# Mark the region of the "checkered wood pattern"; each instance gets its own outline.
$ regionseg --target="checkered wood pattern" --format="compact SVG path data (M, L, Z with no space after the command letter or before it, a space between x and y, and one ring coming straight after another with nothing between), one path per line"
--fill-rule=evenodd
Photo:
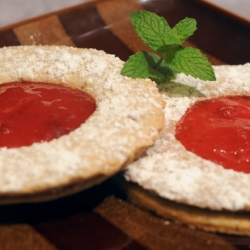
M71 250L134 249L176 249L208 250L225 249L229 250L238 249L249 249L250 238L211 234L193 230L174 224L136 207L128 202L117 189L111 178L100 185L71 196L48 202L33 204L4 205L0 207L0 250L7 250L38 250L42 249L46 250L63 249ZM150 50L137 37L129 21L128 14L143 9L151 10L166 17L171 26L186 16L197 18L199 24L197 34L187 44L201 49L213 64L220 64L224 63L235 64L250 61L250 27L230 17L204 5L200 1L174 0L149 0L145 1L133 0L101 0L97 1L91 1L78 6L16 24L0 30L0 46L32 45L49 45L54 44L80 47L97 48L116 55L125 60L134 52L141 50Z

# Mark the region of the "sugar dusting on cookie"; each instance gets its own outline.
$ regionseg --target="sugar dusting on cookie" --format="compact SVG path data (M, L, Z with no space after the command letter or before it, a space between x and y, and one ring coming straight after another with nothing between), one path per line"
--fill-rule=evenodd
M68 185L80 181L86 181L94 176L109 176L113 174L140 154L144 148L150 146L158 136L164 122L164 101L157 89L155 83L149 80L135 80L119 75L123 63L119 58L94 49L79 49L70 47L50 46L20 46L2 48L0 52L0 83L12 82L22 80L26 81L45 82L67 85L84 91L93 96L97 104L97 109L89 119L77 129L67 135L46 143L35 143L31 146L11 149L0 148L0 195L5 194L21 194L39 192Z
M186 84L196 88L206 96L202 98L175 96L170 96L166 93L162 94L167 104L165 110L165 127L161 134L160 138L155 142L154 146L149 148L144 155L140 159L128 166L127 170L125 174L126 179L137 183L144 188L152 191L165 198L186 204L217 210L227 209L232 211L243 210L250 210L250 174L243 173L224 169L223 167L212 162L201 158L193 153L187 151L181 143L175 139L174 133L176 124L185 112L195 101L206 98L231 95L250 95L250 81L249 76L250 68L250 64L232 66L227 65L219 66L214 66L217 81L211 82L206 82L181 74L177 76L176 82Z

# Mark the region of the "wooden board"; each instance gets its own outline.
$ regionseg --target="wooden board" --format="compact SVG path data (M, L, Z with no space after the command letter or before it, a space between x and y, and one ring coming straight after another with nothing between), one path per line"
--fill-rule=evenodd
M119 192L111 179L99 185L72 196L49 202L34 204L5 205L0 207L0 249L33 249L60 249L89 250L124 249L128 250L137 249L176 249L208 250L225 249L229 250L238 249L249 249L250 243L250 238L207 233L188 229L165 220L136 207L130 203ZM206 4L201 1L173 0L101 0L87 2L81 5L53 13L0 29L0 47L6 46L32 44L54 44L81 47L97 48L116 55L125 61L133 52L144 49L148 49L137 37L129 21L128 14L143 9L153 11L165 17L172 26L185 17L194 17L198 23L198 29L188 44L202 50L213 64L238 64L250 61L250 25Z

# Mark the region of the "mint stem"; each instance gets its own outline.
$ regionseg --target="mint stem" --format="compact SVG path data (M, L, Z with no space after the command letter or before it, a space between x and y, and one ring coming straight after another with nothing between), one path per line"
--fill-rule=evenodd
M160 66L163 60L163 57L161 57L158 62L157 62L153 68L156 69Z

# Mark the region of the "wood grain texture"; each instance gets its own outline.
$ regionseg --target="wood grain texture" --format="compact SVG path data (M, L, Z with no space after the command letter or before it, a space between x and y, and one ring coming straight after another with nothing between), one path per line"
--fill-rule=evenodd
M148 46L143 43L138 37L131 23L129 18L129 14L135 12L139 11L143 9L141 5L137 2L133 0L122 1L112 0L110 1L104 1L97 4L97 8L100 15L105 22L108 28L128 47L131 51L136 52L140 50L149 50Z
M86 48L94 48L108 52L106 53L114 54L120 57L121 59L126 60L132 52L122 41L115 36L109 28L109 24L104 22L104 21L99 14L98 10L95 4L90 4L85 7L85 6L74 9L69 12L63 12L58 15L62 24L66 31L68 35L76 45L77 47ZM105 9L108 13L109 8Z
M14 224L10 225L0 225L0 249L5 250L56 250L57 248L50 242L39 233L31 226L26 224Z
M109 197L94 210L96 212L112 224L118 228L147 249L170 250L174 249L179 250L201 249L204 250L219 250L223 249L232 250L236 249L229 242L218 235L206 233L201 231L193 231L189 229L167 221L152 214L137 208L125 201L122 201L113 196Z
M70 38L66 33L60 21L56 15L52 15L43 19L31 22L17 27L13 29L14 32L21 44L22 45L59 45L74 46L74 44Z
M9 46L13 46L20 45L20 43L18 39L13 31L14 30L9 29L8 30L4 30L1 32L0 33L0 47Z
M250 243L250 238L206 233L201 231L194 231L180 225L170 223L127 202L125 197L117 190L111 179L99 185L74 195L45 203L12 205L0 206L0 250L18 249L43 249L94 250L121 249L130 250L139 249L210 250L224 249L231 250L248 250ZM130 24L128 15L132 12L144 9L152 11L167 18L171 26L175 24L181 19L187 16L196 18L198 23L198 29L193 38L185 44L201 49L213 64L242 63L250 61L250 28L229 16L221 15L218 11L203 5L203 1L193 0L188 1L184 0L97 0L48 15L25 21L0 30L0 47L4 46L38 44L46 45L51 44L93 48L100 49L126 60L132 53L139 50L149 50L138 38Z

